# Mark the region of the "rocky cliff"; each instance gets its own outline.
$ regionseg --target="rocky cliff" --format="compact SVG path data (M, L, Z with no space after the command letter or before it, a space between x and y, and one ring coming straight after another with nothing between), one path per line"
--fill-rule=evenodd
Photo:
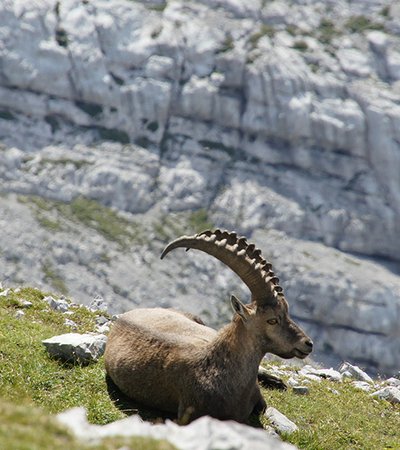
M313 337L317 345L316 358L334 361L349 358L373 371L392 372L400 366L400 6L388 0L349 1L293 1L232 0L164 1L6 0L0 4L0 83L1 277L6 283L27 282L54 287L84 302L99 294L115 305L116 312L135 305L174 305L202 314L210 324L221 324L229 314L227 298L231 290L248 297L240 282L217 262L201 254L172 254L168 261L157 260L166 240L212 225L234 229L251 237L273 263L295 316Z

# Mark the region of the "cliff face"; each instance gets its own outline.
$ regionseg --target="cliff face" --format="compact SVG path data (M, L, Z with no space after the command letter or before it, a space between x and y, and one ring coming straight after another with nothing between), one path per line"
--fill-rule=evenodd
M276 267L294 314L315 338L318 357L348 358L384 372L398 369L400 357L400 269L400 7L389 1L328 2L278 1L211 0L162 2L50 0L35 3L9 0L0 4L0 177L2 181L1 264L5 280L53 284L83 300L97 293L113 299L121 310L133 304L173 305L209 314L209 322L220 323L225 317L228 290L245 292L238 281L215 262L196 254L184 261L172 254L170 264L156 261L164 242L208 222L250 235ZM112 212L78 196L115 208ZM114 211L125 214L119 225Z

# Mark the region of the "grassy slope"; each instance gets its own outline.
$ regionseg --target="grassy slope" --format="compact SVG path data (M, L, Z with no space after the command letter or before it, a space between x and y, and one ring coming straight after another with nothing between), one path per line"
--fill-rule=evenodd
M5 448L32 449L83 448L47 414L59 412L74 406L83 406L87 408L90 422L102 424L124 417L123 413L114 406L107 393L102 362L84 367L64 365L49 358L41 342L48 337L71 331L64 324L64 315L50 310L40 291L25 287L16 293L12 291L8 296L0 296L0 400L0 441ZM269 405L275 407L285 414L299 426L300 431L284 438L302 448L311 449L369 449L400 448L400 407L383 401L373 400L364 392L354 389L349 382L334 383L325 380L320 383L312 383L309 396L299 396L290 392L265 391L265 396ZM94 330L96 313L91 313L85 308L76 307L70 318L79 325L79 332ZM165 443L158 443L145 439L136 439L129 443L130 448L171 448ZM32 301L34 306L25 310L26 315L19 320L14 317L21 299ZM96 448L118 448L122 446L121 441L111 440ZM332 389L338 390L338 394L332 393Z
M102 363L94 364L85 367L64 365L49 358L41 342L42 340L71 330L63 324L65 318L62 314L50 310L41 292L35 289L26 288L0 299L0 438L1 448L24 449L35 449L82 448L82 444L77 444L47 413L57 413L75 406L83 406L87 408L90 422L104 424L124 417L123 413L118 410L110 400L106 388ZM158 443L150 439L132 439L129 444L113 441L95 448L121 448L123 444L136 449L165 449L173 447L165 443ZM79 332L94 331L96 314L90 312L85 308L74 308L74 314L68 317L79 325ZM33 306L25 310L25 316L19 320L14 317L21 299L32 301Z

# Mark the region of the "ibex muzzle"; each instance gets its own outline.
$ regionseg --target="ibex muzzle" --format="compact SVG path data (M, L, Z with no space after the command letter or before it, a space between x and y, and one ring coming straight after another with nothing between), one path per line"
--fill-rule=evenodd
M232 269L251 290L251 304L245 305L232 295L231 303L235 313L232 321L218 332L204 325L189 314L160 308L133 310L120 316L110 333L106 349L105 361L107 373L122 392L143 405L179 414L179 420L190 415L190 420L203 415L209 415L222 419L232 419L242 422L246 421L252 412L261 412L266 406L257 383L258 367L264 355L269 352L284 358L305 358L312 350L312 341L289 317L288 306L278 279L273 273L271 265L261 255L261 251L243 237L219 229L212 231L208 230L194 236L184 236L170 243L161 254L162 259L172 250L178 247L198 249L215 257Z

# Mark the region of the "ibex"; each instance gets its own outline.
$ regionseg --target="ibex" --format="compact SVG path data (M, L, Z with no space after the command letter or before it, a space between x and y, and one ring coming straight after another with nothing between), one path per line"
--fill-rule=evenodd
M141 405L160 410L177 414L179 420L185 418L191 420L204 415L209 415L222 420L231 419L244 423L252 412L260 413L267 407L256 381L260 362L267 352L286 358L297 357L303 359L312 351L313 342L289 316L287 302L269 263L261 255L261 251L234 232L217 230L213 231L208 230L193 236L184 236L171 242L162 253L161 259L178 247L201 250L220 260L236 273L251 291L251 304L245 305L232 295L231 301L234 312L233 320L218 332L206 326L197 318L189 314L163 308L136 309L121 315L112 327L106 348L105 364L108 375L123 393Z

